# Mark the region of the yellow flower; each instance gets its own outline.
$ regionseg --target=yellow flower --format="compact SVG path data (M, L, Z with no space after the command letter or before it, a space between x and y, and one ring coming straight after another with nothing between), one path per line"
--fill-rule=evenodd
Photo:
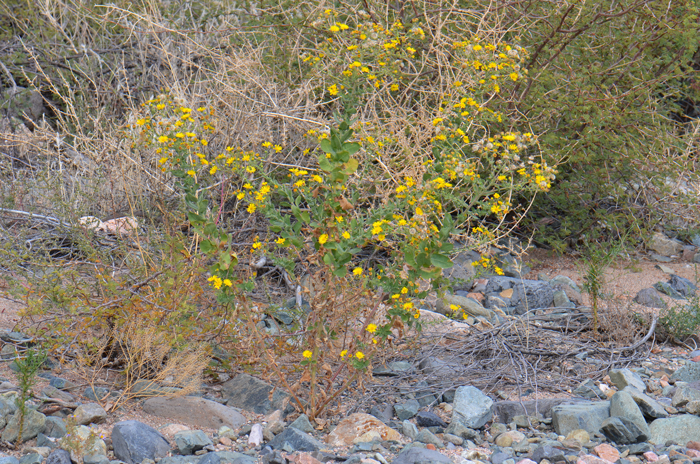
M186 136L183 133L179 132L175 134L175 137L178 138L183 138Z
M275 145L274 147L274 151L278 153L282 151L282 147L279 145Z
M252 173L256 172L256 168L252 166L248 166L247 168L246 166L246 171L250 173Z
M340 28L338 26L334 25L332 26L331 26L329 30L332 32L339 32L340 30Z
M167 162L168 160L168 158L166 157L164 157L159 160L159 164L163 164Z
M318 240L321 245L325 244L327 242L328 238L328 234L322 234L319 238Z
M255 212L256 208L257 207L253 204L249 204L247 208L248 213L253 214Z
M363 269L359 267L357 267L353 269L353 274L357 276L361 275L363 273Z
M281 245L285 244L286 241L285 238L279 237L276 241L277 244Z
M350 236L349 232L345 231L344 233L343 231L342 237L346 239L350 239L351 236Z
M223 284L229 287L231 287L232 286L232 282L228 279L224 279L223 282Z
M264 142L263 144L262 142L262 147L267 148L272 146L272 143L270 142Z
M393 91L398 91L399 89L399 85L395 83L390 86L390 90Z
M253 249L260 249L262 247L262 243L258 241L257 242L257 238L256 240L253 244Z
M312 357L313 353L309 350L305 350L302 354L304 358L306 358L308 359Z
M337 95L338 93L338 89L336 84L334 84L329 87L328 88L329 93L333 96Z
M433 125L436 126L443 121L443 118L435 118L432 122Z
M136 123L137 125L142 126L146 123L146 120L143 118L139 119L138 119Z
M360 360L364 358L366 356L360 351L359 351L354 355L358 358L356 359L360 359Z
M456 87L459 87L463 85L464 84L460 81L456 81L452 84Z
M415 214L419 216L422 216L423 214L423 212L421 208L420 207L416 207Z
M511 72L509 76L513 81L517 81L518 77L518 73L514 72L512 74Z
M341 358L343 357L347 354L347 350L342 350L340 354Z
M455 311L459 310L459 306L458 306L454 304L450 304L450 310Z
M169 141L169 137L168 137L164 135L158 137L158 142L161 143L165 143Z
M208 141L204 139L200 140L200 142L203 146L207 146L208 145Z
M217 172L218 168L217 166L212 166L212 167L209 172L211 174L209 175L213 175Z
M187 173L189 176L194 177L195 177L196 173L194 170L188 170Z
M403 287L400 292L402 294L406 294L408 293L408 289L405 287Z
M377 326L374 324L372 323L368 325L366 329L369 333L373 333L377 330Z
M477 44L473 48L474 51L480 51L482 48L482 46Z
M238 200L242 200L245 196L245 192L241 192L237 194L236 197Z

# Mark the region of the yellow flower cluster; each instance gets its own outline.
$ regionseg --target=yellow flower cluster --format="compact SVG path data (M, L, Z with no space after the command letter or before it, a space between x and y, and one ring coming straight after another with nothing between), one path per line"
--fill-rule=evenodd
M485 256L482 256L479 261L472 262L472 266L480 266L486 269L492 268L494 272L498 275L505 275L502 269L493 263L491 259Z

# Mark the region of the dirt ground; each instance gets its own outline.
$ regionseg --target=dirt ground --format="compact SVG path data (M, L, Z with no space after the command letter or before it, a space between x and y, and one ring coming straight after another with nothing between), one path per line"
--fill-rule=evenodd
M667 281L670 276L660 268L660 264L677 275L697 281L697 269L693 263L678 261L663 264L654 262L644 256L638 259L618 260L605 270L604 298L616 298L626 304L630 303L638 291L651 286L658 281ZM571 278L579 285L583 284L582 274L584 269L581 261L569 256L560 256L544 250L537 249L525 256L523 261L533 269L525 278L536 279L538 275L543 274L552 277L563 275ZM108 437L113 423L123 420L139 420L161 430L168 439L173 437L167 426L171 422L144 413L138 403L131 403L111 414L108 421L97 428ZM0 329L14 329L19 320L18 313L21 309L21 304L4 298L0 298ZM52 373L70 380L79 385L76 392L79 396L88 384L87 379L83 378L76 372L66 369L61 372L60 368ZM7 362L1 362L0 367L0 377L16 383L15 375L9 368ZM264 417L243 413L253 422L264 422ZM36 392L48 385L48 381L41 379L35 388ZM219 387L212 385L208 394L216 395ZM210 435L214 430L201 429ZM673 299L667 298L668 302L672 304ZM632 304L630 308L637 306Z

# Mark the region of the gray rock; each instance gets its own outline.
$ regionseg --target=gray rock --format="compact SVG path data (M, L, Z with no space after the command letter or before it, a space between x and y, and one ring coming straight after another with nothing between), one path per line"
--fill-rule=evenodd
M640 429L636 423L624 417L611 417L602 422L601 430L608 439L618 444L623 444L636 443L648 440L649 436L645 431ZM648 426L646 431L648 433Z
M410 447L411 448L406 448L400 453L396 457L392 462L392 464L451 464L451 460L446 456L435 450L430 450L426 448Z
M531 459L538 463L544 459L546 459L551 462L566 461L565 455L563 450L554 447L549 445L542 445L544 446L539 446L533 451Z
M170 444L160 433L151 427L138 421L131 420L129 421L122 421L115 424L111 435L114 452L116 458L128 464L141 464L144 459L156 460L154 458L162 458L166 456L170 450Z
M663 445L668 442L672 442L683 446L690 441L700 441L700 417L686 414L669 418L659 419L654 420L650 426L650 433L649 442L656 445Z
M552 287L549 283L541 281L524 280L514 285L513 289L513 294L511 298L511 306L514 307L515 313L521 315L532 309L548 308L552 306L553 302L553 291Z
M32 453L24 455L20 458L19 463L20 464L41 464L43 460L43 456L37 453Z
M499 294L505 290L513 288L520 280L516 278L499 276L489 278L484 291L485 294Z
M451 422L445 431L445 433L454 435L459 437L465 440L472 440L476 442L481 442L481 438L479 432L475 430L468 428L461 424L456 422Z
M700 415L700 401L698 400L694 400L689 402L688 402L685 407L686 412L690 414L696 415Z
M420 411L416 416L416 421L418 426L425 427L431 427L436 426L445 428L447 425L438 415L432 412L428 411Z
M240 374L232 379L224 383L222 387L222 396L229 401L227 405L232 406L259 414L268 414L279 409L290 413L294 408L288 404L289 397L288 393L278 389L273 390L274 386L246 374Z
M198 427L217 428L225 425L235 430L246 423L246 418L234 408L228 407L213 401L198 397L190 396L183 397L157 397L146 400L143 405L144 411L150 414L177 422L190 424Z
M581 396L585 398L594 399L606 399L607 397L599 388L592 379L587 379L580 384L573 391L574 394Z
M130 391L130 396L133 398L149 398L161 396L166 396L175 394L181 389L173 387L166 387L159 385L154 380L138 380L133 385Z
M468 428L477 429L482 427L493 418L493 401L474 386L462 386L456 389L453 407L452 422L456 422Z
M655 251L659 254L666 257L677 256L681 254L683 249L683 244L676 240L669 238L661 232L654 233L648 244L648 248Z
M178 451L181 455L188 455L193 454L207 446L212 445L212 442L202 430L188 430L186 431L181 431L176 433L173 438L177 447Z
M657 290L653 288L646 288L639 291L632 301L643 306L662 309L665 309L667 306L665 302L661 297Z
M386 366L381 366L373 367L372 374L374 376L395 376L405 374L410 374L415 372L415 367L411 363L403 361L394 361L386 364Z
M686 278L684 278L674 274L672 274L668 284L677 292L684 297L687 298L695 295L697 291L697 286L693 282Z
M431 432L426 428L419 432L415 440L422 443L428 444L432 444L439 448L443 448L444 446L443 442Z
M414 417L418 412L420 405L417 400L409 400L403 403L394 405L394 411L397 418L402 421L410 419Z
M672 402L672 406L676 408L685 406L688 402L700 400L700 390L687 386L681 386L676 389L674 396L673 394Z
M650 434L646 421L643 414L631 395L627 392L623 391L619 391L610 398L610 413L611 417L616 417L625 418L634 423L641 432L643 434L648 437Z
M568 297L565 291L561 290L558 290L553 292L553 306L557 308L575 308L576 306Z
M661 404L652 398L645 394L640 392L633 387L629 386L622 391L629 393L633 399L635 401L646 418L655 419L668 417L669 414Z
M62 378L57 377L53 377L50 381L50 386L57 388L61 390L69 390L73 389L78 386L72 382Z
M565 436L575 429L583 429L592 434L600 431L603 421L610 416L610 405L608 401L602 402L583 402L575 404L554 406L552 409L552 424L557 434Z
M35 437L44 430L46 419L44 415L33 409L27 409L23 422L23 427L22 442L25 442ZM2 434L2 440L9 442L14 442L18 439L20 416L19 411L11 416Z
M107 388L103 387L93 387L91 386L86 388L83 394L84 396L93 401L103 401L111 395L111 391Z
M646 442L642 442L644 443L632 444L627 447L630 455L640 455L648 451L652 451L654 447L650 444Z
M210 452L201 457L197 464L221 464L221 459L217 453Z
M69 393L63 391L49 385L48 387L44 388L41 392L44 396L61 400L65 402L75 402L75 397Z
M107 413L103 407L96 403L86 403L78 406L74 412L74 416L77 424L82 425L88 425L92 423L101 423L106 419Z
M418 435L418 430L415 424L405 419L402 423L402 433L406 436L412 440L416 440L416 439Z
M662 293L674 299L684 299L684 297L673 288L670 284L663 282L658 282L653 284L653 288Z
M52 449L56 448L58 445L58 439L56 438L49 437L43 433L39 433L36 439L36 443L37 447L46 447Z
M450 282L450 285L454 291L469 291L476 274L474 267L469 263L462 264L453 262L453 266L442 271L443 277L447 278Z
M626 368L621 369L611 369L608 374L612 382L619 390L623 390L626 386L631 386L642 392L646 392L646 385L641 377L636 373Z
M678 369L671 375L670 380L674 382L681 381L687 382L691 382L700 380L700 363L696 362L688 361L685 365Z
M176 456L166 457L161 459L158 464L199 464L200 456L189 455L187 456ZM150 464L154 461L147 460L140 464Z
M274 449L284 450L288 452L297 451L316 451L327 448L327 445L326 445L315 438L295 428L288 427L283 432L276 436L267 445Z
M377 418L386 424L387 424L392 420L393 416L393 409L392 405L386 404L382 405L373 405L370 411L370 414Z
M506 424L511 423L517 415L535 416L539 415L547 418L552 416L552 407L564 404L569 404L582 403L587 404L590 402L581 400L560 398L546 398L537 400L511 401L499 401L494 404L494 415L499 422Z
M578 292L581 291L580 287L570 278L563 275L559 275L550 280L550 283L554 285L565 285L569 287Z
M494 313L488 309L483 307L479 302L472 298L446 293L443 297L438 299L435 307L437 313L446 314L454 312L450 308L451 305L457 305L465 312L470 315L476 317L480 316L490 320L494 318Z
M492 464L502 464L507 460L512 459L513 457L512 453L510 453L503 451L499 451L492 453L490 457L490 460Z
M301 414L297 419L290 424L290 426L299 430L305 433L310 434L314 432L315 430L308 418L307 414Z
M65 450L61 449L56 449L50 453L46 460L46 464L71 464L71 457L69 452Z
M255 458L242 453L235 452L229 451L221 451L214 453L209 453L206 455L213 454L219 457L221 464L254 464L257 462ZM201 460L198 464L202 464Z
M447 362L441 359L433 357L422 359L418 366L419 370L423 373L437 377L453 377L463 370L463 366L455 362Z
M19 464L19 460L16 457L12 456L2 456L4 457L0 457L0 464ZM64 464L62 463L51 463L47 461L47 464ZM71 464L69 460L67 464Z

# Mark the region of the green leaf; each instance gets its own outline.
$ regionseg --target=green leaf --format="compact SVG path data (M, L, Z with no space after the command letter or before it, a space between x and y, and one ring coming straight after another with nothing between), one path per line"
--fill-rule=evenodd
M358 143L345 143L344 146L345 151L351 156L361 149L361 145Z
M341 266L341 267L335 269L333 272L334 275L341 278L346 276L348 272L347 268L345 266Z
M453 266L453 264L449 257L439 254L434 254L430 256L430 261L432 265L443 269L449 268Z
M324 152L334 154L335 152L332 147L331 141L327 138L325 138L321 140L320 145L321 148Z
M344 166L345 166L345 173L347 174L351 174L355 172L358 168L359 164L357 160L353 158L347 161Z
M187 214L189 222L194 225L197 224L201 224L205 222L203 217L193 212L188 212Z
M325 172L331 172L332 168L331 164L326 157L322 155L322 156L319 157L319 167Z
M330 266L335 265L334 258L331 253L326 253L323 257L323 259L324 263Z
M423 268L431 266L430 265L430 259L427 253L421 253L416 256L416 263L417 263L419 267Z
M411 267L416 268L417 266L415 255L413 250L407 250L404 255L406 263L410 265Z
M310 221L310 216L308 211L301 211L300 213L300 217L307 225Z
M225 249L218 254L219 265L222 270L228 270L230 267L232 261L231 256Z
M200 249L203 253L207 254L211 252L214 248L214 246L211 241L207 240L203 240L200 244Z

